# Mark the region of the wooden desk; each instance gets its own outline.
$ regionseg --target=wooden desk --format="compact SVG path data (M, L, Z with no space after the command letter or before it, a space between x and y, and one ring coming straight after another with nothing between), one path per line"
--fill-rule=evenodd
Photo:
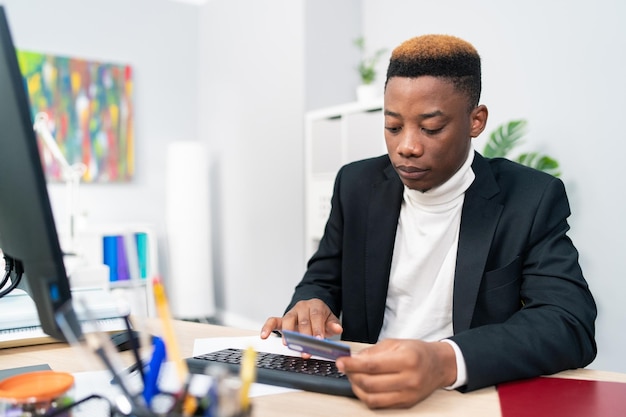
M365 416L463 416L501 417L497 392L493 386L484 389L464 394L454 391L438 390L424 401L408 410L370 410L356 399L306 392L289 393L253 398L255 417L274 417ZM53 344L0 350L0 369L10 368L47 363L55 370L70 372L78 372L88 370L103 369L99 360L95 359L86 366L85 362L77 359L75 351L66 344ZM211 325L185 322L176 322L175 327L183 356L187 357L192 355L194 338L248 336L258 334L258 332ZM581 369L563 372L557 376L572 378L626 382L626 374ZM129 352L124 353L130 364L132 359Z

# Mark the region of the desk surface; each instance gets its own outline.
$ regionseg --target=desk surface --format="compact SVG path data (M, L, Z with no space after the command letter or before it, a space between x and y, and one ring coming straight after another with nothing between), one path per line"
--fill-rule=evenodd
M438 390L424 401L408 410L369 410L358 400L349 398L306 392L295 392L254 398L254 416L292 417L296 415L304 417L356 415L361 416L414 416L434 415L439 416L462 416L501 417L497 392L493 386L484 389L464 394L454 391ZM103 368L97 359L86 361L77 359L76 352L66 344L52 344L0 350L0 369L12 368L47 363L54 370L70 372L78 372ZM180 342L181 353L185 357L191 356L194 338L247 336L257 334L257 332L212 325L184 322L176 322L175 329ZM557 376L574 378L626 382L626 374L582 369L563 372ZM130 364L132 359L129 352L124 352Z

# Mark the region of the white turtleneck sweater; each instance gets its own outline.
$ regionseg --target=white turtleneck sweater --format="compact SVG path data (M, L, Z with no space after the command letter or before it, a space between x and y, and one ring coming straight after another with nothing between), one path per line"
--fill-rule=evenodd
M452 306L454 279L461 215L465 192L474 181L475 175L471 168L475 151L471 148L466 160L457 172L446 183L425 192L404 188L403 199L397 229L383 324L379 339L392 338L408 338L429 341L438 341L453 335L452 318ZM465 364L457 345L447 340L454 347L457 358L457 382L452 387L460 386L465 383Z

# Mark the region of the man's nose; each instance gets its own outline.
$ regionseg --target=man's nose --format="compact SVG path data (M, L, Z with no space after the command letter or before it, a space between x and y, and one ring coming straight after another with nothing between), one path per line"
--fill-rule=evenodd
M412 132L410 131L405 133L401 139L398 145L398 153L405 157L414 156L421 156L423 153L423 144L421 140L420 136L418 132Z

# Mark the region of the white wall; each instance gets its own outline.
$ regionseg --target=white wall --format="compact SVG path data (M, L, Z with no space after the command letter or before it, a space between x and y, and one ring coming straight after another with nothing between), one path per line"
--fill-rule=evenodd
M305 98L306 110L312 110L355 100L355 90L359 80L355 70L361 54L352 42L362 34L361 0L307 0L305 14L305 66L304 70L306 91Z
M436 2L405 0L363 0L364 33L373 44L392 48L407 38L426 33L448 33L462 37L475 45L483 59L483 102L491 109L487 132L510 118L528 118L530 125L527 147L546 152L560 160L572 210L570 235L580 251L580 261L598 305L597 336L599 352L592 368L626 372L626 318L624 258L626 246L626 231L623 157L626 152L623 124L626 92L624 69L626 62L626 3L617 0L581 1L542 1L506 2L495 0L449 0ZM485 140L479 138L475 146L481 150Z
M202 7L200 70L202 78L199 88L201 99L198 116L200 137L212 147L214 264L219 308L225 311L223 318L229 323L260 329L260 325L269 315L281 315L304 269L303 250L303 173L304 51L304 2L300 0L231 0L227 1L210 1Z

